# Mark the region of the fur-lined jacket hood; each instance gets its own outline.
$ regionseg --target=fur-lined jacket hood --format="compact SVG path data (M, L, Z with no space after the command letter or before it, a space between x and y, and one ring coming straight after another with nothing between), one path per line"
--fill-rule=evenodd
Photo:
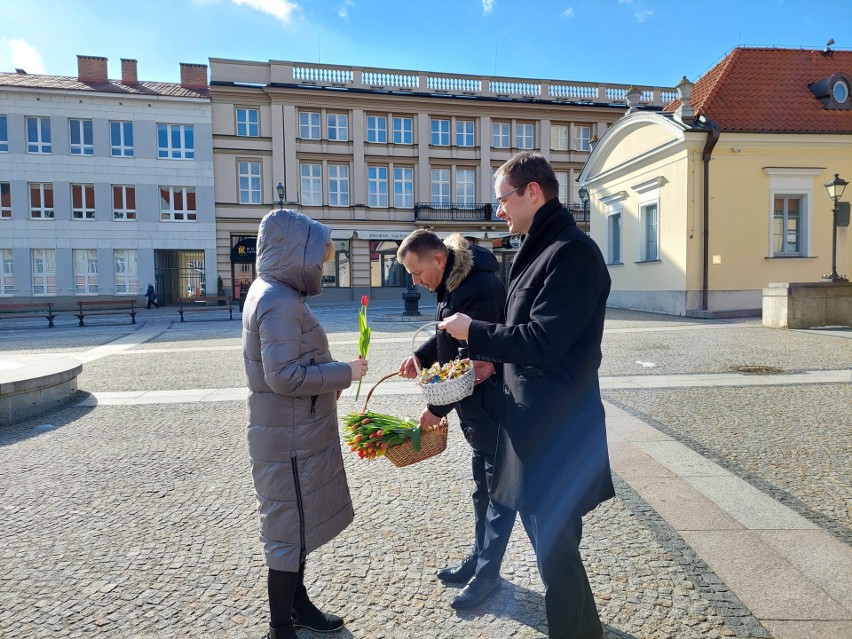
M446 271L442 283L442 287L448 293L456 290L463 281L474 271L495 272L499 271L499 264L492 252L477 246L471 246L468 241L461 234L455 233L445 239L444 244L450 249Z

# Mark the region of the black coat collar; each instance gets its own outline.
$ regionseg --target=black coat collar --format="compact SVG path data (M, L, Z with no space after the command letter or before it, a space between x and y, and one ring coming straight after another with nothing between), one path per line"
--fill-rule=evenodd
M512 266L510 273L510 296L515 283L522 273L534 260L553 240L564 229L571 226L576 226L575 220L569 211L559 202L558 198L553 198L544 204L535 214L530 230L524 238Z

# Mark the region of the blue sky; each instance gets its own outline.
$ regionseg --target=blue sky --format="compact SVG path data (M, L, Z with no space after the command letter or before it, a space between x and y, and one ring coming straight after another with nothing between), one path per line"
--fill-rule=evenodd
M76 76L76 54L108 57L110 78L120 78L120 58L137 59L139 80L179 81L179 62L206 63L212 57L267 61L271 59L402 69L596 82L674 86L683 74L694 81L737 45L820 48L832 37L838 49L852 49L852 0L706 0L702 2L663 0L147 0L0 0L0 71L12 71L19 66L32 73Z

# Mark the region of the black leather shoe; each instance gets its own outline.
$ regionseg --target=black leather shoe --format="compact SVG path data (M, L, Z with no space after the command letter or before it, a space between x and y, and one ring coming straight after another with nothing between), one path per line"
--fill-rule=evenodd
M473 608L478 606L485 602L490 596L500 588L502 580L499 576L492 579L482 578L475 575L450 605L457 610Z
M467 584L474 575L476 570L477 558L470 554L461 564L455 567L447 567L437 572L437 577L443 582L449 584Z
M295 628L306 628L321 633L334 632L340 629L344 626L344 619L336 615L322 612L308 600L294 605L292 613L292 623Z

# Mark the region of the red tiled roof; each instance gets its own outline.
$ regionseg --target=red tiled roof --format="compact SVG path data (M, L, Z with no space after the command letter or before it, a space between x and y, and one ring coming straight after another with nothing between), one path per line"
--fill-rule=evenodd
M209 89L187 89L176 83L154 82L142 81L134 85L127 85L115 80L108 80L104 82L80 82L76 77L43 75L20 73L0 72L0 86L42 89L100 92L127 95L183 97L190 98L209 99Z
M852 110L826 109L810 90L808 86L841 71L852 74L852 51L834 51L832 55L825 56L818 50L759 48L736 48L694 84L690 100L696 112L719 126L722 131L777 133L852 133ZM665 107L664 111L674 111L680 104L677 100Z

